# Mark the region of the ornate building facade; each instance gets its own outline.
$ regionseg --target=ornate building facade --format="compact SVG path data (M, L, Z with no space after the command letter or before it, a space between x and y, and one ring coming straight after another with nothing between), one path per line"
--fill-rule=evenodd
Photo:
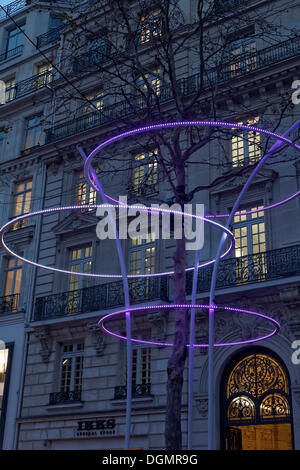
M140 61L147 63L147 72L142 78L130 69L130 78L119 64L124 50L132 44L109 29L113 6L109 0L73 2L61 1L15 0L0 17L0 78L3 84L0 111L0 168L1 226L10 218L34 211L62 206L92 204L101 201L84 180L82 159L76 146L80 145L87 153L106 137L140 122L155 122L160 117L177 119L170 87L156 54L164 42L164 26L160 6L142 9L140 1L125 2L138 19L135 47ZM8 245L20 255L44 265L71 271L69 275L27 265L1 251L0 340L4 341L0 357L1 399L0 438L3 449L121 449L124 444L126 397L126 349L123 341L104 334L98 327L98 318L125 306L121 280L82 278L72 272L117 274L119 267L113 240L99 240L95 231L99 219L94 210L77 209L24 219L4 235ZM300 342L300 198L269 211L259 210L300 190L300 161L294 149L284 149L258 174L240 209L259 209L255 214L236 215L232 228L236 242L233 254L221 262L217 283L216 303L265 313L281 324L279 334L255 344L215 348L215 445L217 449L300 449L300 368L297 352ZM176 77L182 102L192 102L200 87L204 88L193 104L194 116L213 119L208 106L214 100L217 117L284 132L299 118L299 105L292 103L292 83L300 77L300 36L296 19L299 8L294 1L239 0L208 2L207 38L226 36L226 54L204 74L199 71L198 30L186 40L196 21L197 1L174 1L180 22L173 25L177 40L188 41L189 46L179 50ZM222 177L218 183L196 193L193 202L204 204L208 213L227 214L248 177L241 169L252 166L261 158L268 143L259 135L248 131L222 135L195 153L195 165L188 168L186 186L191 189ZM170 347L133 344L132 448L164 449L167 368ZM115 146L108 154L120 157L112 171L101 159L98 170L105 173L105 189L114 196L125 195L131 201L170 201L171 193L159 167L155 145L145 138L142 142L130 141ZM130 280L130 295L133 306L154 306L146 315L136 314L133 321L133 336L145 341L172 342L174 312L160 309L159 305L174 300L173 284L170 276ZM130 274L146 274L173 269L174 240L155 240L151 234L143 240L121 240ZM197 348L195 355L193 429L193 448L207 449L208 365L207 348ZM224 343L246 340L269 333L269 325L263 320L223 311L215 319L216 341ZM199 270L196 302L200 304L208 303L212 267ZM205 262L213 258L219 238L218 231L205 229L205 240L200 259ZM207 310L199 309L196 316L196 342L207 343L208 331ZM183 448L187 447L188 360L183 388L182 416ZM111 323L113 330L124 335L125 323L120 319ZM192 275L186 274L186 300L191 301ZM121 56L112 54L112 31L115 36ZM155 96L154 114L146 115L152 105L148 92ZM187 253L187 264L193 265L194 251ZM132 91L133 78L140 95ZM129 88L120 85L122 75ZM299 144L299 132L292 136Z

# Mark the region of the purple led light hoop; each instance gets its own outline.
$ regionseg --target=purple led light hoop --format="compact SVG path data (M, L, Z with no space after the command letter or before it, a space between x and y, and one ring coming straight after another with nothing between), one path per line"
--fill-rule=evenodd
M183 308L195 308L208 309L212 308L215 310L224 310L232 312L236 312L244 314L251 315L262 318L267 321L269 321L275 325L275 329L266 335L256 338L240 341L224 343L214 343L215 347L233 346L240 345L249 344L270 338L278 332L280 328L279 322L273 318L261 313L233 307L225 306L219 307L215 305L202 305L194 304L196 305L188 304L166 304L162 305L155 305L130 308L130 312L145 310ZM126 310L120 310L104 316L99 320L98 325L104 332L119 339L126 340L126 336L114 332L108 329L104 324L108 320L126 313ZM172 343L158 342L147 340L136 339L132 338L132 342L154 346L161 346L170 347L174 345ZM203 348L207 348L208 344L194 344L194 347Z
M203 127L207 126L212 127L221 127L238 129L256 132L266 135L282 142L294 148L300 152L300 146L296 144L286 137L278 135L277 133L256 127L242 124L220 121L180 121L178 122L162 123L136 128L116 135L100 143L88 156L85 162L84 169L84 173L85 177L97 192L97 188L92 179L90 172L90 168L92 161L98 152L99 152L111 144L125 138L138 134L165 128L178 127L186 127L199 126ZM266 211L284 204L297 197L300 193L298 190L297 192L285 199L276 203L263 207L258 210L239 212L239 215L243 215ZM228 217L229 214L224 214L222 215L213 215L205 216L208 218L217 218ZM105 196L119 205L119 201L108 195Z
M46 209L25 214L12 219L0 228L0 234L2 245L6 252L24 262L32 265L36 267L66 274L89 277L100 278L114 278L121 279L123 274L106 274L88 273L71 271L44 265L27 259L16 253L5 244L4 235L11 226L20 221L33 216L42 215L47 215L51 213L69 210L88 209L100 207L120 207L120 203L116 206L104 204L90 204L88 205L83 205L67 206L63 207ZM234 249L235 241L232 232L215 221L209 220L204 217L187 213L182 213L178 211L167 209L159 209L163 212L172 213L177 213L201 220L222 230L229 238L231 243L228 249L222 254L221 259L225 258ZM174 274L173 270L168 272L145 274L129 274L127 278L141 278L156 277ZM149 211L149 209L138 205L130 206L130 207L138 210ZM207 266L214 263L215 259L199 265L199 268ZM194 269L194 267L190 267L185 270L189 271ZM125 208L123 204L121 208Z

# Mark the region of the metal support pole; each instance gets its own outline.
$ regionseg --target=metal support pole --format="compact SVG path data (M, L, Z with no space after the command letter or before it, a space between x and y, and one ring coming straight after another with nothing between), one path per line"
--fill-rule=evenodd
M126 412L125 446L125 450L130 450L131 419L132 399L132 349L131 326L130 304L128 280L127 274L126 265L117 228L116 227L109 207L107 210L110 222L115 234L117 250L119 259L123 283L125 303L126 313L125 317L126 319L126 332L127 354L127 389ZM110 204L104 192L101 184L94 170L91 169L92 178L100 194L104 204ZM81 146L77 145L76 147L85 161L86 155Z
M189 364L188 387L188 450L192 450L192 435L193 413L193 392L194 370L194 354L195 332L195 308L192 306L190 316L190 330L189 353ZM200 254L200 248L197 248L195 255L195 259L193 275L192 292L192 305L196 305L197 284L199 264Z

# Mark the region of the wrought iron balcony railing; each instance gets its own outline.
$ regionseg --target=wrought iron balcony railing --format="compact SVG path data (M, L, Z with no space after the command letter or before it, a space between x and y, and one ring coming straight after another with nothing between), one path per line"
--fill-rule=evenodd
M242 6L247 6L249 2L249 0L215 0L214 11L215 14L225 13L229 11L233 11L237 8L241 7Z
M16 99L25 96L29 94L45 87L51 83L53 78L53 74L52 69L41 74L38 74L26 79L19 82L10 88L9 97L6 102L11 102Z
M41 74L37 74L33 76L28 79L21 81L16 84L16 88L15 99L24 96L47 86L51 82L53 78L53 74L52 69Z
M50 394L49 405L65 404L77 402L81 402L81 393L80 389L75 391L59 392L55 392Z
M211 88L217 83L224 84L233 79L247 75L252 72L262 69L270 65L278 63L296 56L300 54L300 36L296 36L288 40L249 54L242 54L224 64L206 71L201 82L200 74L195 74L178 80L177 84L181 96L188 96L197 93L202 86L203 90ZM78 133L134 114L143 108L143 103L138 103L139 100L121 101L111 105L105 105L102 111L90 113L88 121L85 115L74 120L66 121L47 130L46 137L46 143L48 143L71 136ZM170 101L173 96L172 87L168 84L160 84L160 94L158 98L161 104ZM154 105L157 97L150 97L149 103Z
M42 47L55 41L60 38L60 34L61 26L60 26L56 28L51 28L50 30L43 34L38 36L37 39L37 47Z
M13 49L9 50L4 53L0 55L0 62L2 62L6 60L22 53L23 51L23 45L21 45Z
M237 258L232 258L221 261L218 272L216 286L218 289L223 288L235 287L241 285L278 279L295 275L300 275L300 245L286 247L267 251L263 253L249 255ZM203 269L199 269L197 285L197 291L202 292L209 291L210 287L212 272L213 267L208 267ZM188 272L186 278L186 289L187 295L190 295L192 290L192 272Z
M151 386L150 382L145 384L136 384L132 386L132 398L139 398L147 396L152 396L151 391ZM127 389L126 385L124 386L116 386L114 392L114 399L116 400L120 400L124 399L125 400L127 396Z
M110 48L107 43L103 43L103 45L99 47L90 50L85 53L78 56L74 59L73 68L74 72L79 72L85 69L94 65L100 64L107 61L110 56Z
M123 306L125 301L124 297L122 280L95 286L88 287L72 291L41 297L36 299L34 315L33 321L39 321L59 317L96 311L114 307ZM166 276L161 278L135 279L129 281L130 300L132 304L155 300L168 300L168 280Z
M11 313L17 312L18 310L19 298L19 294L13 294L1 297L0 298L0 314Z
M5 13L2 9L0 12L0 21L6 18L7 16L6 12L11 16L15 14L18 11L26 7L28 3L27 0L15 0L15 1L5 6L4 5Z

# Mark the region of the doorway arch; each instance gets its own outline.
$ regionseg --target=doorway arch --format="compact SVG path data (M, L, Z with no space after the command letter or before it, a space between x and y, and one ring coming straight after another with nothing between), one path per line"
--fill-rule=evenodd
M289 374L282 360L274 353L264 348L253 348L244 351L233 358L226 368L221 383L221 441L223 449L232 450L289 450L293 448L292 422L292 407Z

